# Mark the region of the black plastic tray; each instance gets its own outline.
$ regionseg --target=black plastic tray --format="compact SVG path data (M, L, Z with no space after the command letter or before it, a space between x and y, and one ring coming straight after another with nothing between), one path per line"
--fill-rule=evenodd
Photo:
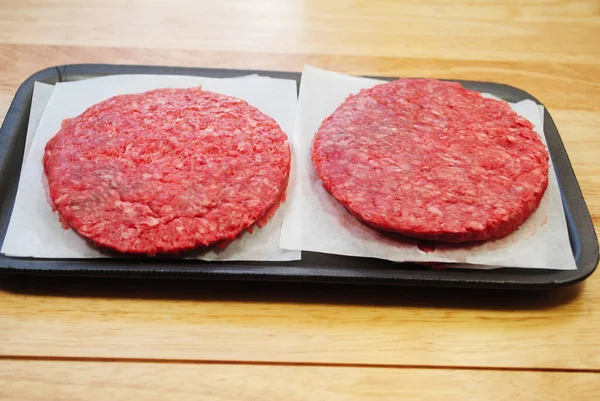
M573 271L560 271L504 268L484 271L452 269L433 271L411 264L399 264L375 259L346 257L308 252L303 252L302 260L293 262L210 262L170 259L83 259L79 260L14 258L0 254L0 272L84 276L120 276L158 278L256 280L400 285L417 286L500 288L513 289L540 289L567 286L583 280L595 270L598 262L598 244L591 218L557 129L547 110L544 117L544 128L551 156L555 166L567 219L571 245L578 269ZM51 84L113 74L168 74L216 77L233 77L257 73L264 76L300 80L301 74L292 72L141 66L83 64L54 67L43 70L28 78L20 87L10 107L0 131L0 245L4 239L16 194L24 148L34 81ZM510 86L488 82L456 81L470 89L489 93L511 102L529 99L541 103L528 93Z

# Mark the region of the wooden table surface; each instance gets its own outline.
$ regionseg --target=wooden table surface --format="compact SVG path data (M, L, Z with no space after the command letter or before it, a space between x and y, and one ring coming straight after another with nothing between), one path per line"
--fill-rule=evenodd
M490 291L311 286L292 284L164 282L139 280L0 277L0 400L126 400L135 399L347 400L404 399L476 400L542 399L547 400L600 400L600 273L573 288L542 293L511 293ZM0 0L0 118L4 115L19 84L34 72L48 66L71 63L124 63L301 71L304 63L348 73L393 76L418 76L494 81L517 86L533 94L547 106L560 131L598 232L600 213L600 4L597 0L471 1L443 0L412 1L272 0L240 1L146 0Z

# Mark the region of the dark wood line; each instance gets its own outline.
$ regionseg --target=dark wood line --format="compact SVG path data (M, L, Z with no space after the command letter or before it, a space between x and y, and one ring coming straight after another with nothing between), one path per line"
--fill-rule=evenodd
M0 355L0 360L73 362L120 363L170 364L242 365L255 366L277 366L290 367L294 366L307 367L362 368L383 368L406 369L451 370L460 370L473 371L477 370L494 371L512 371L519 372L523 371L536 372L592 373L600 373L600 369L590 369L523 367L506 367L472 366L432 365L388 364L366 363L340 363L318 362L296 362L262 361L219 360L186 359L166 358L168 359L150 358L123 358L101 357L80 357L58 356L33 356L11 355Z

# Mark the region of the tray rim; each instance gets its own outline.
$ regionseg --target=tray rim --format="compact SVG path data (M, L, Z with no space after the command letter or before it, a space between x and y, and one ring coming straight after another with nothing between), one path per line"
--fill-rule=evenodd
M548 270L503 269L486 271L487 278L481 278L481 271L448 269L443 276L435 277L428 271L412 274L415 270L397 269L396 274L377 277L354 274L347 274L338 276L310 274L307 267L300 273L256 272L256 267L267 263L235 263L188 261L169 262L169 267L151 267L158 260L144 260L146 268L134 268L141 260L121 259L49 259L15 258L0 254L0 273L14 273L40 275L87 276L238 280L317 282L445 287L468 287L514 289L547 289L568 286L583 281L595 271L599 258L598 242L591 217L557 128L548 110L545 106L544 125L549 127L557 134L552 139L557 149L549 152L557 167L557 160L567 171L556 170L577 265L577 270L564 271ZM301 72L168 66L105 64L66 64L43 69L31 75L20 85L8 110L0 131L0 157L4 155L5 132L18 129L24 122L27 127L34 81L64 82L77 80L88 77L117 74L153 74L233 76L255 74L301 81ZM508 90L542 105L539 100L524 90L505 84L492 82L445 79L457 82L469 87L482 86ZM299 270L290 262L273 262L275 269ZM515 279L493 280L499 271L510 274L509 270L515 270ZM10 215L8 211L4 229L0 226L0 244L3 240ZM518 280L518 276L534 276L541 278L524 283ZM92 261L113 266L109 268L83 266L88 265ZM393 77L367 76L371 78L387 80L398 79ZM6 168L3 156L0 161L0 173ZM11 210L14 203L14 195L8 195ZM228 266L238 269L235 273L225 271ZM187 266L173 271L174 264ZM574 210L570 206L573 201L579 204ZM192 267L199 264L204 265L202 270ZM564 185L568 186L570 192L565 194ZM576 226L578 221L583 223L583 227ZM582 239L580 233L583 229L585 235ZM313 253L303 251L303 255ZM522 274L526 270L531 274Z

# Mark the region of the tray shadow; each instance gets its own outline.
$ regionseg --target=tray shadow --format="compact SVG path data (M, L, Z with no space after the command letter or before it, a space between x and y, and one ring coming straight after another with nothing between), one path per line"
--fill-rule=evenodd
M585 283L563 288L549 290L529 291L447 288L407 287L372 285L364 285L236 281L217 281L195 280L80 277L61 277L14 275L0 275L0 291L35 297L105 298L178 301L183 300L203 302L236 301L247 303L267 303L272 302L293 304L314 304L359 305L385 307L462 308L461 309L518 311L523 310L548 310L570 302L578 298Z

